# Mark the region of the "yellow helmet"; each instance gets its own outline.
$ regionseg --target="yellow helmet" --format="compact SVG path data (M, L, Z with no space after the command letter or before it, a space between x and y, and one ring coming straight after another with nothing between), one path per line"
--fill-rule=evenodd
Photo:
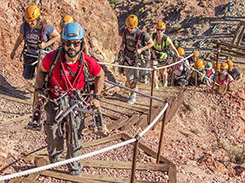
M199 51L195 50L193 53L194 58L195 57L199 57Z
M166 30L166 24L163 22L161 21L156 24L156 29Z
M180 48L177 49L178 52L180 56L183 56L185 54L184 49L180 47Z
M73 17L69 16L70 15L65 15L62 19L60 23L60 24L62 30L64 26L69 23L73 23L74 21Z
M213 61L212 66L214 70L216 66L216 61Z
M40 12L39 8L35 5L30 5L26 10L25 12L24 19L28 22L34 21L36 19L40 16Z
M199 70L203 68L204 64L202 59L198 59L195 63L195 65L194 63L195 68Z
M223 62L225 63L222 63L220 69L224 70L228 70L229 67L227 63Z
M233 63L232 60L228 60L227 62L229 69L233 67Z
M220 62L217 66L217 71L220 71L221 66Z
M132 14L127 18L126 22L126 26L129 28L133 28L137 27L138 23L138 17L136 15Z

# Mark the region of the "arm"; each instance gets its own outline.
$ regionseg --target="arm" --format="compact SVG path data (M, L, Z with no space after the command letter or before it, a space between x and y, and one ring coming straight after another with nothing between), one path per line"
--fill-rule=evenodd
M101 69L98 75L96 76L95 81L95 89L94 94L97 95L101 95L101 93L104 87L104 77L105 77L103 69L101 67ZM98 99L94 98L91 100L91 104L93 104L95 108L99 108L100 106L100 101Z
M104 87L104 81L105 75L103 70L102 67L98 75L96 76L95 81L95 95L101 95L101 93Z
M154 46L154 43L152 39L150 39L146 44L145 46L137 50L138 54L140 54L144 51L148 49L149 49Z
M46 73L49 71L45 70L42 64L42 61L40 61L40 63L38 65L37 70L36 81L35 85L34 98L34 108L37 108L38 106L42 106L41 100L39 99L40 97L40 92L41 92L44 85Z
M40 61L38 65L37 70L36 81L35 86L36 90L38 88L43 88L44 83L46 74L48 71L46 70L45 69L42 64L42 61Z
M169 43L170 50L171 49L173 51L178 61L179 59L180 61L181 57L178 52L174 45L173 44L171 40Z
M40 48L43 49L51 45L55 42L59 40L60 40L60 35L55 28L51 34L50 35L51 40L50 38L50 40L46 42L42 42L40 45Z
M24 39L24 34L20 33L15 43L15 45L11 53L10 58L13 59L15 55L15 53L17 49Z

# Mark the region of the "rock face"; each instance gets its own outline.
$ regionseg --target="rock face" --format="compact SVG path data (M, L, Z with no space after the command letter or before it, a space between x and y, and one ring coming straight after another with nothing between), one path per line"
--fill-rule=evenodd
M0 66L2 72L11 73L21 73L22 67L17 57L12 62L9 57L9 56L17 38L23 15L26 7L31 4L36 4L40 8L42 17L43 17L59 31L59 24L62 16L68 14L74 17L75 21L79 22L84 27L86 35L88 39L89 47L91 52L102 61L109 62L113 62L118 46L118 33L117 18L114 14L107 0L62 0L58 1L44 0L28 0L18 1L10 0L8 1L2 1L0 5L0 51L1 55ZM10 74L1 73L7 78L12 76L6 76ZM17 51L18 53L22 50L21 45Z

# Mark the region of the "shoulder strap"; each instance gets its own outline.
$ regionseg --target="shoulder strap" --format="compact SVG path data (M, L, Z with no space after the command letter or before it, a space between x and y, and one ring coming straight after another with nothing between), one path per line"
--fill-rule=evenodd
M51 78L53 72L57 65L58 61L59 61L62 50L62 49L60 46L56 51L53 57L50 65L49 70L45 78L46 78L45 81L45 87L48 88L50 78Z
M43 42L44 40L43 39L45 30L47 26L47 24L45 24L42 26L41 33L41 37L40 41Z
M152 37L153 41L154 41L156 37L156 33L155 31L152 35Z
M139 41L143 32L143 31L142 29L137 40L136 46L136 50L137 52L138 48Z
M127 29L126 26L123 30L121 44L121 48L124 43L125 37L125 33Z

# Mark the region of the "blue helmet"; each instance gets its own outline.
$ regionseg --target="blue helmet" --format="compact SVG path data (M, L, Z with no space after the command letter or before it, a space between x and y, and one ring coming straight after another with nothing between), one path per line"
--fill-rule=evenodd
M175 55L173 51L171 49L170 54L170 56L174 56Z
M63 27L62 35L62 39L65 40L80 40L84 38L84 34L82 26L80 24L75 22L76 23L70 23L66 24L64 28Z

